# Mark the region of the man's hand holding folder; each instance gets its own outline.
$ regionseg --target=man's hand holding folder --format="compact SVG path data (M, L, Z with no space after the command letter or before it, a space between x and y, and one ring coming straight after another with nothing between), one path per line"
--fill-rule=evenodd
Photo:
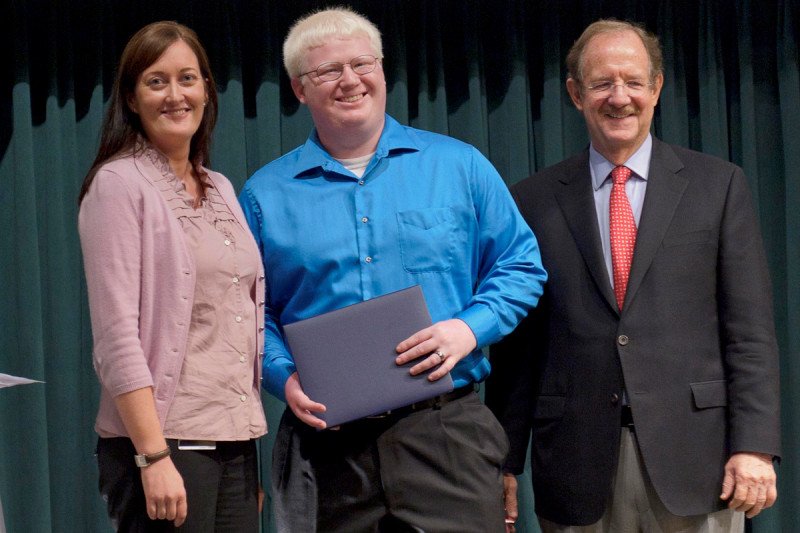
M416 359L425 358L409 370L412 376L434 369L426 378L430 381L436 381L447 375L460 360L471 352L476 347L476 340L470 328L460 319L449 319L435 324L417 332L400 343L396 349L398 353L396 364L401 366ZM321 430L328 426L325 421L314 415L314 413L325 413L326 406L309 398L303 390L296 371L288 380L285 386L285 395L288 405L299 419L310 426Z
M284 326L284 332L298 371L289 378L284 389L287 404L300 420L314 428L323 429L360 418L387 412L452 391L453 384L449 371L476 346L476 340L469 327L461 320L447 320L431 325L431 319L420 285L410 287ZM418 359L422 360L407 369L403 366Z
M327 425L325 421L317 417L312 413L324 413L326 410L326 406L310 399L302 389L297 371L290 376L285 385L285 392L286 402L298 419L312 427L321 430L326 429Z
M466 323L459 319L450 319L438 322L416 333L399 344L396 349L399 354L395 361L399 365L403 365L415 359L425 358L409 370L412 376L439 367L429 374L427 380L435 381L443 377L452 370L459 361L475 349L477 341L472 331Z

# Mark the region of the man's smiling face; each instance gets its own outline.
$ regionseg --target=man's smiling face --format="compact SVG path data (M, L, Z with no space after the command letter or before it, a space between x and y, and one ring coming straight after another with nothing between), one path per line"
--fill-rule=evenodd
M634 153L647 137L663 83L663 75L658 73L651 79L650 61L644 45L639 37L631 31L596 34L587 44L582 59L580 81L571 78L567 80L567 88L574 105L583 113L594 148L612 163L621 164ZM613 84L608 91L596 92L590 88L604 85ZM644 84L643 90L630 90L625 84L635 87L638 83Z
M325 63L334 62L345 64L341 77L334 81L322 82L312 73L292 80L292 86L298 99L308 106L317 129L322 139L330 139L351 134L360 137L374 134L378 136L383 129L386 103L386 82L380 61L373 71L367 74L359 75L354 72L349 64L352 59L364 55L377 55L367 37L358 36L351 38L332 38L323 45L311 49L307 54L305 60L306 70L312 70Z

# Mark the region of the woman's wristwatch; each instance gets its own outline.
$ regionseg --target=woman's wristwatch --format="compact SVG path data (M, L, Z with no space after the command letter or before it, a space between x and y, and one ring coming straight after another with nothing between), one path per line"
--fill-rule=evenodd
M170 456L171 451L169 447L165 448L165 449L155 453L149 454L138 454L134 455L134 459L136 464L139 468L143 468L148 466L166 457Z

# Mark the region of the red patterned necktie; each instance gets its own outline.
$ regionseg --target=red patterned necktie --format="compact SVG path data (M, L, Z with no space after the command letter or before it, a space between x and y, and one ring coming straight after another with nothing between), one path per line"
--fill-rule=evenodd
M609 211L610 219L610 240L613 274L614 290L619 308L622 311L632 260L637 231L631 206L625 191L625 184L631 175L631 170L624 166L616 166L611 173L613 184L610 199L610 207Z

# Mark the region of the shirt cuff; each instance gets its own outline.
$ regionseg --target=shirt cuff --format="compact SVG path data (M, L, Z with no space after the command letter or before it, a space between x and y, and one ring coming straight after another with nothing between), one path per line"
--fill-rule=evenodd
M296 370L294 363L290 360L280 360L278 361L272 361L269 365L265 365L263 371L264 381L264 388L271 394L280 400L286 403L285 392L285 386L286 382L289 378Z
M500 333L499 328L494 314L487 306L479 304L475 304L456 314L454 318L464 321L470 328L475 336L477 343L477 348L481 348L499 339Z

